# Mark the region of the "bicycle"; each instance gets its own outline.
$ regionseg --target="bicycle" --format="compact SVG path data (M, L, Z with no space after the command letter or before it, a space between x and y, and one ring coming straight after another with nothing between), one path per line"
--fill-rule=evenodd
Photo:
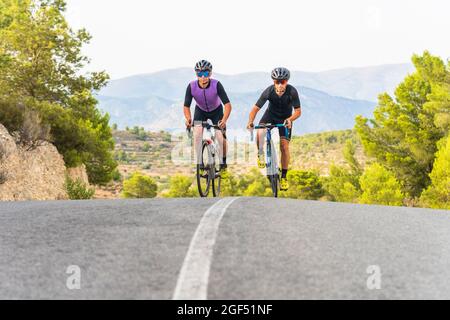
M214 125L210 122L206 121L199 122L195 121L194 126L200 125L206 129L208 136L202 139L201 156L201 162L196 164L196 177L198 190L201 197L208 197L211 186L212 186L213 197L218 197L220 194L221 183L220 162L220 157L218 143L215 134L215 130L222 130L218 125ZM190 128L187 129L189 139L192 139L192 132ZM210 130L214 128L214 131Z
M256 129L267 129L266 136L266 162L267 176L270 182L271 187L274 197L278 197L279 185L280 177L277 157L276 150L274 146L272 138L271 131L274 128L285 127L285 132L286 138L288 135L288 129L285 124L263 124L253 127ZM252 134L251 139L253 142L253 129L250 134Z

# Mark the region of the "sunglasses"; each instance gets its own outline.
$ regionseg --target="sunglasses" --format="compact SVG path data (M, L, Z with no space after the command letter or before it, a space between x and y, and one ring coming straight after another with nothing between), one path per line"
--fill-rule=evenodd
M280 85L285 85L287 82L287 80L274 80L274 83L279 85L282 84Z
M209 71L200 71L202 72L197 72L197 75L199 78L204 77L209 77L210 73Z

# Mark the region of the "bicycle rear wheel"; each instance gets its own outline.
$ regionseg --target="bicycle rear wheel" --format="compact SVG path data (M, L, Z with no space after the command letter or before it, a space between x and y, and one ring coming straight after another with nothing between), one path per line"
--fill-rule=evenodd
M209 154L208 145L205 141L202 146L202 154L200 159L201 163L197 165L196 175L199 194L202 197L206 197L208 196L211 183L211 177L209 161Z

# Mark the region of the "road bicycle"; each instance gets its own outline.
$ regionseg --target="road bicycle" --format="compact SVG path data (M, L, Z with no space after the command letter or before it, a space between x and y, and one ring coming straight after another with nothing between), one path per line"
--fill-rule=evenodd
M200 164L197 160L196 171L196 177L198 190L201 197L207 197L211 188L214 197L218 197L220 195L221 181L220 160L219 147L215 132L217 130L223 131L218 125L214 125L209 121L195 121L193 127L200 126L206 130L206 138L204 133L203 135L201 149ZM187 130L189 138L192 139L192 131L189 127Z
M270 182L271 187L272 191L274 197L278 197L279 185L280 179L280 175L276 150L273 143L271 131L274 127L275 128L285 127L285 136L288 137L288 129L285 124L261 124L254 127L256 129L266 129L266 166L267 176ZM251 139L253 142L253 130L251 131L252 135Z

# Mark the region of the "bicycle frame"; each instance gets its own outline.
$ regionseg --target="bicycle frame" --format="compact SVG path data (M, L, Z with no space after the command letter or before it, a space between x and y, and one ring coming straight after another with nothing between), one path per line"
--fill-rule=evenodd
M279 179L278 160L276 154L276 150L273 143L271 131L274 128L285 127L285 132L286 138L288 135L288 131L287 127L283 124L278 124L274 125L270 124L265 124L263 125L259 125L254 128L257 129L266 129L266 144L267 142L266 151L267 155L266 158L266 162L267 176L271 182L271 186L274 196L274 197L278 197L278 185ZM252 132L252 141L253 139L253 130ZM258 142L261 143L261 141Z
M197 183L199 191L201 197L207 197L209 192L210 186L212 186L213 196L219 196L220 192L220 185L221 177L219 171L216 166L218 165L217 161L219 155L218 150L218 143L215 132L216 129L223 130L218 126L206 121L202 122L193 123L195 127L199 127L206 128L207 134L206 138L203 130L201 141L195 142L201 144L200 147L196 145L195 147L197 156ZM206 148L207 152L207 160L205 164L203 153ZM192 130L187 129L189 137L192 139ZM206 179L206 186L203 186L202 179ZM206 170L206 174L201 174L202 170Z

